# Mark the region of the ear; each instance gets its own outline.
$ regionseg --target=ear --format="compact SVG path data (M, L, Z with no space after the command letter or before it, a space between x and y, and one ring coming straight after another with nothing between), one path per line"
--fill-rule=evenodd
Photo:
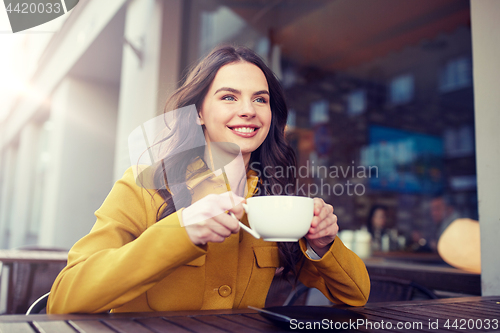
M196 123L199 125L205 125L205 121L203 121L203 117L202 119L200 115L197 119L196 117Z
M200 125L204 125L204 121L200 113L198 113L198 118L196 120L197 124Z

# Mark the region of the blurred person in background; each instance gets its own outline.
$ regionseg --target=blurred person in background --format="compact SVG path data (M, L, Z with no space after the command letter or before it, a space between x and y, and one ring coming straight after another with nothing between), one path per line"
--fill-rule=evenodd
M382 248L382 237L386 234L387 230L387 217L388 207L386 206L377 204L372 207L368 216L367 224L367 228L372 237L372 246L374 251L380 251Z
M439 194L432 199L430 203L430 213L432 222L431 226L428 231L429 231L427 239L428 239L429 245L433 252L437 252L437 244L440 237L449 225L454 221L460 217L460 215L452 204L450 198L443 194Z
M437 245L440 237L446 229L452 222L461 217L452 204L450 198L442 193L439 193L432 198L429 205L430 221L426 226L424 230L416 230L412 232L413 250L417 252L437 252Z

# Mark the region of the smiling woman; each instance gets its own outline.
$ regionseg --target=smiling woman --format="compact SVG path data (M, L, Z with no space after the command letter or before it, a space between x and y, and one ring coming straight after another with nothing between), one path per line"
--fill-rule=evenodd
M251 153L257 149L264 141L268 134L272 119L267 81L262 71L255 65L245 62L236 62L222 67L217 73L204 100L200 113L201 124L205 126L205 135L207 142L233 142L240 147L245 162L248 166Z
M333 302L364 306L369 296L369 279L364 263L337 238L338 227L332 206L314 197L314 211L307 234L297 242L266 242L240 230L238 220L225 213L212 215L212 211L229 212L248 225L242 206L228 201L227 172L216 172L211 159L214 149L226 143L239 146L246 170L244 177L246 198L256 195L280 195L286 186L272 186L266 191L260 191L264 180L269 184L295 185L295 176L282 177L273 172L261 173L261 179L248 166L254 161L259 169L269 165L273 171L295 165L295 156L284 137L287 109L280 83L262 60L249 48L227 46L217 48L194 68L184 84L172 95L167 108L178 110L194 104L198 112L188 113L178 118L171 133L174 154L158 163L154 175L156 184L163 184L153 193L138 185L130 168L117 183L97 213L97 222L89 234L76 243L70 252L68 264L55 281L48 302L48 313L92 312L165 311L243 308L250 306L263 307L272 280L278 268L284 267L283 274L291 272L306 286L318 288ZM192 134L201 124L207 145L200 146ZM198 147L183 151L183 147ZM172 169L175 175L172 183Z

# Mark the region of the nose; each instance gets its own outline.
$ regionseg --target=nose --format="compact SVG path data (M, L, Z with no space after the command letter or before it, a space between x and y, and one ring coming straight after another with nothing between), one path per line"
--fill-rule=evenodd
M241 110L240 110L238 115L241 117L247 118L251 118L255 117L256 113L256 112L253 105L251 101L244 103Z

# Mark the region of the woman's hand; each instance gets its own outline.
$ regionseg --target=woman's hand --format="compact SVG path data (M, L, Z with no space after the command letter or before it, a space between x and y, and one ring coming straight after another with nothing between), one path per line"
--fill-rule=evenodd
M321 257L328 251L330 244L334 241L339 229L337 223L337 216L333 214L333 206L325 203L321 198L314 198L314 216L309 230L305 237L310 245L317 254Z
M232 202L242 203L243 198L238 197L232 192L233 200L230 199L229 192L217 195L211 194L196 202L182 211L182 220L189 237L194 244L199 245L204 245L209 242L222 242L231 235L239 232L239 221L229 215L226 211L231 212L240 220L244 212L242 205L239 204L233 207Z

